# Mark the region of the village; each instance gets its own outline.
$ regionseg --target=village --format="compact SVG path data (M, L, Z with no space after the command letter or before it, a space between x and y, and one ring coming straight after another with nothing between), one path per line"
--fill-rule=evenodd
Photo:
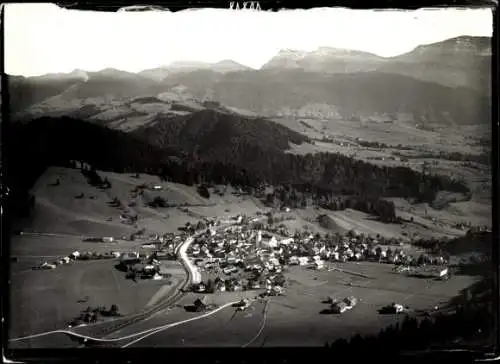
M397 241L387 241L379 237L372 237L352 231L343 234L327 235L315 234L305 231L297 231L293 234L286 229L261 221L272 217L275 210L252 217L238 215L226 220L205 217L196 224L187 223L179 228L177 233L149 234L144 231L134 235L135 248L124 251L111 251L103 253L88 251L76 251L52 263L45 262L33 269L54 269L59 265L83 260L106 259L119 260L109 268L118 270L134 281L147 279L160 280L169 278L170 274L166 263L179 259L179 246L186 245L186 255L190 265L196 274L191 273L190 284L184 289L206 295L233 292L255 291L255 298L285 295L287 283L286 272L293 266L308 270L338 271L361 276L364 274L343 269L342 262L370 262L395 265L392 272L420 278L446 280L451 275L446 257L416 250ZM355 307L358 301L355 296L342 298L328 297L329 308L328 313L342 313ZM92 243L113 243L125 238L104 237L100 238L90 237L83 240ZM196 299L193 306L196 311L207 310L207 296ZM396 313L403 312L403 306L394 303L384 310ZM250 306L250 301L246 298L236 305L237 310L244 310ZM284 212L291 210L285 207Z

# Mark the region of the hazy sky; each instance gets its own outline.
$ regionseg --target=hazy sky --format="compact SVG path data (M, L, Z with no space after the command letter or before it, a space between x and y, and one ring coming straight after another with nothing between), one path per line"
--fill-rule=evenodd
M331 8L274 12L234 11L219 9L207 9L169 13L125 12L113 13L82 11L61 9L52 4L7 4L5 16L5 51L6 73L28 76L60 72L69 72L77 68L92 71L110 67L132 72L167 64L180 60L190 60L210 62L230 59L258 69L281 49L294 49L310 51L322 46L355 49L370 52L387 57L407 52L421 44L427 44L462 35L492 36L492 11L488 9L463 10L453 9L407 11L374 11Z

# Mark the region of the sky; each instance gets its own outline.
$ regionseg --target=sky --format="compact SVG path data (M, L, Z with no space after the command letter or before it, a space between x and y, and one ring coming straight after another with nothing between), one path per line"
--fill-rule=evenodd
M253 68L259 68L282 49L312 51L320 47L331 47L353 49L389 57L408 52L419 45L432 43L463 35L492 36L492 9L434 9L410 11L383 11L328 8L271 12L245 10L205 9L176 12L125 12L111 13L62 9L52 4L7 4L5 14L5 72L12 75L34 76L50 73L64 73L79 69L97 71L109 67L131 72L137 72L178 61L216 62L227 58Z

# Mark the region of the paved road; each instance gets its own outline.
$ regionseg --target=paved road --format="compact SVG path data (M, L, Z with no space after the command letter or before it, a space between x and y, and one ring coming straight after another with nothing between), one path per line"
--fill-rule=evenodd
M133 345L155 334L162 332L166 330L186 323L201 319L212 315L226 308L231 306L240 301L236 301L227 303L205 314L189 319L165 325L159 328L155 328L154 330L148 330L149 332L138 338L122 346L122 348L128 347Z
M188 273L188 277L182 287L181 291L191 283L197 283L201 282L201 275L198 269L191 261L187 255L187 250L194 241L195 238L207 230L203 230L189 237L181 244L176 249L176 253L185 267ZM102 342L112 342L134 337L143 334L147 334L160 328L155 328L131 335L125 337L109 339L102 339L84 335L68 330L58 330L46 332L14 339L9 340L14 341L22 340L59 333L63 333L84 339ZM166 301L169 307L176 302L173 301L181 297L178 291L172 296L162 301L146 312L134 316L129 318L125 318L121 325L117 325L118 329L128 325L128 322L133 323L137 320L144 320L151 314L155 313L162 309L166 305ZM234 222L228 222L216 227L216 230L224 229L237 224ZM220 307L216 310L212 311L208 314L200 316L199 318L208 316L234 303L234 302ZM33 235L61 236L62 234L36 233L30 233ZM101 325L104 327L106 323L102 322L86 326L92 327ZM192 321L190 320L179 323L166 325L172 327L182 323ZM110 325L113 325L113 322L105 322ZM102 328L106 331L110 331L109 330ZM116 331L114 328L112 331Z

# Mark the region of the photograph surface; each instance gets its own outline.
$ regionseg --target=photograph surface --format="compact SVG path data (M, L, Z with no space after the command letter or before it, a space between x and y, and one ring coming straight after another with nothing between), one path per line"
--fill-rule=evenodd
M5 6L5 70L8 81L9 136L4 143L3 170L10 192L3 209L11 217L9 348L272 347L322 346L370 337L381 345L390 341L394 350L486 346L492 339L491 248L492 203L491 196L491 63L492 9L355 10L334 8L269 12L252 10L202 9L173 12L103 12L70 10L47 4L9 4Z

